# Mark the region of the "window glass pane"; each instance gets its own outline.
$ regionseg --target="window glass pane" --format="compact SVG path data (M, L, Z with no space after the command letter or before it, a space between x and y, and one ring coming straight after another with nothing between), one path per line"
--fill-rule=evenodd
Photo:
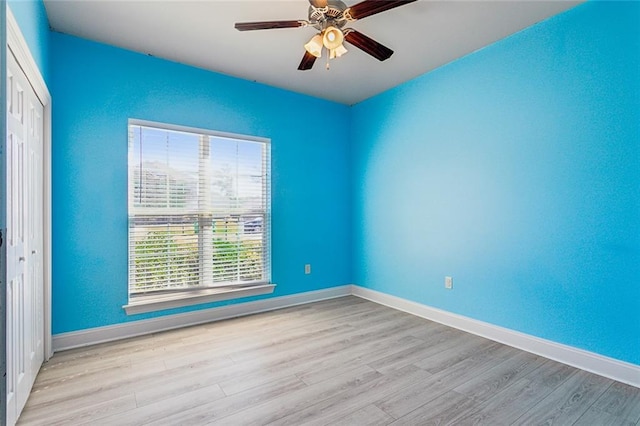
M131 123L129 127L129 285L130 295L161 291L170 291L268 282L270 278L269 187L269 147L267 142L218 135L205 131L186 131Z

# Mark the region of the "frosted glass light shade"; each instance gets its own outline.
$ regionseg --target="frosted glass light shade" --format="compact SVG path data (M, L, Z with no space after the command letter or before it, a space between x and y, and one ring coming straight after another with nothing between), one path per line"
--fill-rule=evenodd
M337 47L337 48L330 50L330 58L332 59L337 57L341 57L344 54L348 52L348 50L342 44Z
M336 27L330 26L324 30L322 41L325 47L330 50L335 49L342 45L344 38L342 31Z
M306 44L304 46L307 52L308 52L312 55L318 58L321 57L322 47L323 47L322 38L320 34L317 34Z

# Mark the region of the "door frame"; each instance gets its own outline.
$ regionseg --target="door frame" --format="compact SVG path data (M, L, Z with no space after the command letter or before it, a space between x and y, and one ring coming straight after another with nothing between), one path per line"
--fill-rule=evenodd
M43 256L43 300L44 310L43 314L44 324L43 330L44 356L45 362L53 355L51 319L51 277L52 267L51 262L52 256L51 245L52 226L51 213L51 96L43 77L30 51L26 41L9 7L6 8L7 55L12 53L28 79L36 95L44 107L43 122L44 131L43 136Z

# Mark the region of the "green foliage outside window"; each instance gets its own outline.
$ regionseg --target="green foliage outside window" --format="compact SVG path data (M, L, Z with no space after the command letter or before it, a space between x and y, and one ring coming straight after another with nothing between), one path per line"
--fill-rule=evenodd
M140 283L146 283L133 289L139 291L148 291L190 287L200 285L199 272L199 256L197 243L191 239L181 242L169 230L154 230L148 232L144 238L135 242L135 266ZM203 283L204 286L220 282L253 281L261 280L262 268L262 240L229 241L218 237L214 237L213 244L213 283ZM157 283L157 288L149 288L149 282Z

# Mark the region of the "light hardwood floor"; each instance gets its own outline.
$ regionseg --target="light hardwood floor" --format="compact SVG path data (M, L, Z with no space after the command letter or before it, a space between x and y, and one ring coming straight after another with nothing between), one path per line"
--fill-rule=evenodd
M440 424L534 425L640 425L640 389L639 389L401 312L351 296L281 310L58 353L41 369L19 425L140 425L144 424L165 425L421 425Z

